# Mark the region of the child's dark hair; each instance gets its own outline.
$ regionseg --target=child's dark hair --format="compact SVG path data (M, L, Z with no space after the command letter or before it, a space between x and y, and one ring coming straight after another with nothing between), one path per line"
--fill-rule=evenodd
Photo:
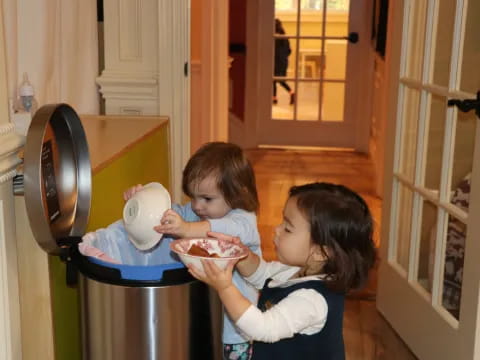
M242 209L248 211L257 211L259 206L258 196L256 188L254 171L250 163L241 148L234 144L222 142L210 142L201 146L189 160L183 172L182 185L183 192L188 196L192 198L191 188L210 175L214 175L217 180L217 187L221 192L227 204L233 209Z
M327 183L312 183L300 186L295 186L290 189L289 195L296 199L298 208L303 214L309 223L312 242L319 245L325 260L321 271L325 276L326 283L331 289L341 292L346 292L352 289L358 289L367 281L369 271L373 266L376 259L376 252L373 240L373 220L368 207L364 200L356 193L344 186Z

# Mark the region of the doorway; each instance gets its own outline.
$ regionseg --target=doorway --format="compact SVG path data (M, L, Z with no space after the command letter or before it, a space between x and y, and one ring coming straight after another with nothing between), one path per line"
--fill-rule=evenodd
M264 64L260 73L259 82L265 82L260 101L269 103L268 110L258 116L257 137L259 145L272 145L338 147L356 149L364 152L367 148L359 143L368 143L368 132L357 132L358 129L368 129L369 117L370 92L372 68L370 38L368 23L370 19L364 15L370 11L364 4L347 0L276 0L260 5L260 12L269 14L269 18L261 22L258 30L262 37L262 44L266 46L256 48ZM264 61L267 57L273 61ZM359 102L359 94L363 94Z

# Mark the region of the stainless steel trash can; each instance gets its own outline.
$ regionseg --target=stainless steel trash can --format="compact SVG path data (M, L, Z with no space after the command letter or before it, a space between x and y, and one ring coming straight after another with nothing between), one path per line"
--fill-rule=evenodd
M84 359L212 359L219 358L221 346L221 306L214 292L198 281L194 281L181 263L155 266L133 266L108 264L96 259L89 259L83 256L76 250L71 255L72 266L77 267L79 271L82 317L82 332Z
M67 283L73 285L78 284L80 289L83 358L90 360L121 360L126 359L163 360L222 359L221 337L221 327L222 315L221 304L215 293L204 284L194 279L182 263L153 266L134 266L112 264L81 255L77 247L85 230L90 209L91 183L91 170L87 142L80 119L72 108L65 104L45 105L39 109L32 120L25 147L24 170L24 194L29 221L38 244L48 253L60 256L67 265Z

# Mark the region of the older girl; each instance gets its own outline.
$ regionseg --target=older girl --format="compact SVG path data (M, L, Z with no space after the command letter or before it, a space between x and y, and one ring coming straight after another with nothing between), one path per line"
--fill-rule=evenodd
M374 264L376 252L372 238L372 217L366 204L362 198L344 186L325 183L314 183L291 188L283 213L283 222L277 227L274 240L279 261L266 262L252 252L236 265L238 271L252 284L261 290L258 307L248 299L244 297L232 281L233 262L223 272L210 261L203 261L205 276L190 266L191 274L215 288L231 318L240 329L253 340L253 359L345 359L342 329L345 293L361 286L367 279L369 270ZM235 240L221 234L209 234L226 239Z

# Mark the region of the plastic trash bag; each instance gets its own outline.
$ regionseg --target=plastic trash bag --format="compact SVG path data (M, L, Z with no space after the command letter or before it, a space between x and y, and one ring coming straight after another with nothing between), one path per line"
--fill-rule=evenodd
M146 251L141 251L134 246L129 239L122 220L118 220L110 225L106 228L102 228L84 235L82 241L79 245L79 250L83 255L96 257L101 260L111 262L129 265L158 265L174 263L179 261L177 255L170 250L169 244L174 239L164 235L158 245L153 248Z

